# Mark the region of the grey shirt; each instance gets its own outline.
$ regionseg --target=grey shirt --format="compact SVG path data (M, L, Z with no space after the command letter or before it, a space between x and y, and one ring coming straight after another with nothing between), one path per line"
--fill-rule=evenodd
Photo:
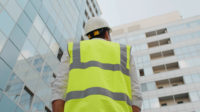
M54 81L52 83L52 101L60 99L65 100L65 94L67 87L68 78L69 66L69 55L67 51L65 51L61 59L61 63L58 69L59 72L58 72L56 77ZM142 95L140 90L140 86L137 75L136 76L136 71L132 53L131 51L130 64L130 74L131 80L132 96L132 105L133 105L137 106L141 108L142 104ZM131 50L132 52L132 49Z

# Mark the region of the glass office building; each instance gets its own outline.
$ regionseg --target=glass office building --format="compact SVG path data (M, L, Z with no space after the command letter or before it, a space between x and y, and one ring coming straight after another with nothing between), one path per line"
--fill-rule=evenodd
M91 17L100 15L101 13L99 6L96 0L0 0L0 112L51 112L51 90L50 86L51 82L56 76L57 71L56 71L63 53L66 49L67 43L69 41L80 41L83 36L84 31L83 28L87 20Z
M117 34L113 35L112 39L117 42L124 44L130 44L132 47L132 51L134 58L135 65L137 72L141 85L142 93L144 101L143 100L142 112L200 112L200 16L197 16L186 19L182 19L167 23L165 22L162 24L146 28L140 28L141 25L127 26L122 26L118 26ZM163 20L155 20L156 23ZM162 17L166 20L165 16ZM146 25L149 22L145 22ZM148 21L152 21L147 19L146 19ZM119 33L120 29L122 31Z

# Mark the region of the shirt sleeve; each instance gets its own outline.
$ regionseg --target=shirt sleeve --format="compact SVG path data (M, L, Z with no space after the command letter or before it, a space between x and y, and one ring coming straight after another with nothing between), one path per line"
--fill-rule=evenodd
M141 108L143 99L142 100L142 95L140 87L140 84L137 76L136 71L135 65L132 52L131 51L130 64L130 72L131 82L132 96L132 105L134 105Z
M57 71L56 77L52 83L51 85L52 87L52 103L55 100L62 99L60 100L65 100L65 92L67 88L68 77L69 67L69 55L67 51L65 52L64 52L62 57L61 59L61 63L58 68L58 73Z

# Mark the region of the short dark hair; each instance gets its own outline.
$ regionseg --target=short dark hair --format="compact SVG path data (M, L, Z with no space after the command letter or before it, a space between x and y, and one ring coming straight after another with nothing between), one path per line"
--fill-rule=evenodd
M105 34L107 30L109 33L110 29L106 27L104 28L98 29L91 32L86 35L89 37L91 38L89 39L96 38L101 38L105 39ZM95 32L98 32L98 34L95 34Z

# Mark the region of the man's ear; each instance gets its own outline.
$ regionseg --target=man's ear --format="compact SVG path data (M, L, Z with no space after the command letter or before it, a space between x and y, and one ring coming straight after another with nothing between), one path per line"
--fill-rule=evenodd
M107 41L111 41L110 36L110 35L109 31L106 31L105 34L105 38Z

